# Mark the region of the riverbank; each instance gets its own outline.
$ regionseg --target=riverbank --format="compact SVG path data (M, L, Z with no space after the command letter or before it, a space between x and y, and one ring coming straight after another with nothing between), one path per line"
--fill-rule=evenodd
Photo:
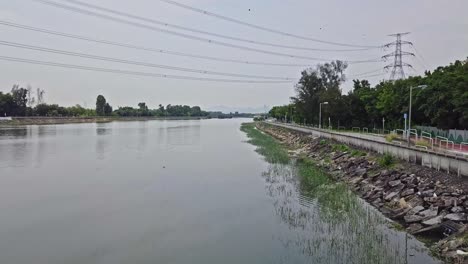
M0 121L0 127L5 126L37 125L46 125L63 124L86 123L104 123L118 121L139 121L162 120L197 120L204 119L204 117L13 117L11 121Z
M468 240L465 232L467 220L466 214L468 205L466 185L462 179L427 168L397 160L389 155L382 156L377 154L365 152L333 141L315 138L310 135L257 122L256 128L272 136L289 148L294 149L289 153L296 158L310 160L334 179L339 182L344 182L357 194L388 217L400 223L402 227L422 240L431 242L433 253L439 256L448 262L456 262L463 261L462 253L468 251Z

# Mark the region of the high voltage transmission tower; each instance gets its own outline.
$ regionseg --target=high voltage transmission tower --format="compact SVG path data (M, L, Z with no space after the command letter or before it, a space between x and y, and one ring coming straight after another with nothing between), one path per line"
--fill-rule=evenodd
M411 64L403 62L403 56L415 56L415 54L401 50L403 45L413 45L413 43L408 41L402 41L402 36L409 34L409 32L404 33L400 33L388 35L391 36L396 37L396 41L384 45L384 47L388 48L395 45L395 51L382 57L385 60L392 57L394 58L394 62L384 67L385 71L391 68L390 80L405 79L405 75L404 68L405 67L413 68Z

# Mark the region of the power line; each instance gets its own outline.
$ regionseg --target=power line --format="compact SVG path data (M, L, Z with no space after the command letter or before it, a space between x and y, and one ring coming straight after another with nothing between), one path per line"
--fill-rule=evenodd
M285 57L305 60L320 61L329 61L335 59L328 59L298 55L276 52L254 48L238 45L220 41L199 37L187 34L169 30L143 24L119 18L97 13L91 11L69 6L60 4L45 0L31 0L67 10L74 12L112 21L129 25L136 27L154 31L173 35L189 39L201 41L206 43L219 45L234 48L245 50L272 55ZM354 63L358 63L375 62L379 60L375 59L364 60L350 61L347 62Z
M291 83L288 81L272 81L242 80L226 79L204 78L187 76L173 75L155 73L151 73L135 71L130 71L114 69L105 68L91 67L79 65L58 63L45 61L34 60L12 57L4 56L0 56L0 60L23 63L55 67L71 69L88 70L86 71L102 72L111 73L140 76L162 78L174 79L187 80L204 81L217 82L240 83L265 83L270 84Z
M86 41L96 43L127 48L144 51L166 54L172 55L216 61L236 63L252 65L274 66L289 67L305 67L312 66L309 64L295 64L263 62L252 61L231 59L229 58L223 58L201 55L186 53L146 47L123 43L115 42L107 40L101 39L96 39L89 37L85 36L66 33L40 28L28 26L20 24L0 20L0 25L2 25L22 29L42 33L74 39Z
M426 61L422 55L416 48L414 45L411 45L411 46L415 52L417 56L415 56L422 66L427 70L430 68L427 65Z
M231 18L211 12L201 9L170 0L160 0L160 1L176 6L206 15L227 21L242 25L253 28L268 32L290 37L322 43L327 44L341 46L349 47L372 48L378 48L382 46L379 46L355 45L355 44L342 43L329 41L308 37L285 32L278 30L265 27L246 22L237 19Z
M356 78L360 79L373 77L382 76L386 74L384 73L380 73L376 74L368 75L359 76L353 75L347 77L351 78Z
M383 73L381 68L378 69L374 70L360 73L351 75L353 77L361 76L362 75L366 75L378 72L381 72L381 74L385 74Z
M380 48L382 47L369 47L353 49L329 49L315 48L295 46L286 45L266 42L230 36L222 34L210 32L193 28L177 25L162 21L151 18L144 17L120 11L91 4L75 0L61 0L63 1L82 6L92 9L101 11L137 20L170 28L202 34L226 39L254 44L267 46L280 48L284 48L296 50L320 51L327 52L346 52L365 51Z
M217 75L234 77L245 78L270 79L273 80L283 80L290 81L294 78L264 76L230 73L211 71L188 68L156 64L143 62L120 59L89 54L68 51L48 48L38 46L28 45L19 43L4 41L0 40L0 45L32 50L51 53L64 55L84 58L105 61L121 63L147 67L159 68L180 71L213 75Z
M402 50L402 45L414 45L408 41L402 41L402 36L409 34L409 32L405 33L399 33L388 35L396 37L396 41L386 44L385 47L395 46L395 51L382 57L384 60L390 57L394 57L394 62L391 64L384 67L384 69L388 69L392 68L390 78L390 80L405 79L406 77L404 70L404 67L412 68L412 65L407 63L403 62L403 56L416 56L412 53L408 52Z

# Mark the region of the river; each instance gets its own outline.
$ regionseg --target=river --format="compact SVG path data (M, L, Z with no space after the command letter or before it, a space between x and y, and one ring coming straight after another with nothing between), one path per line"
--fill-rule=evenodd
M246 140L246 135L238 129L246 119L225 120L122 122L0 128L0 264L43 264L140 263L177 264L181 263L204 264L254 263L265 264L296 263L437 263L419 241L392 227L381 214L357 198L353 212L341 211L304 189L293 167L267 163Z

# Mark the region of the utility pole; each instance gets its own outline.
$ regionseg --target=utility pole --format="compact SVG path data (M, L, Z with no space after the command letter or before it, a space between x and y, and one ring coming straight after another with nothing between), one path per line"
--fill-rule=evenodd
M402 50L402 45L413 45L413 43L408 41L402 41L402 36L409 34L409 32L404 33L398 33L389 35L389 36L396 37L396 41L384 45L384 47L388 48L395 45L395 51L382 57L385 61L392 56L394 60L393 63L388 65L384 67L385 71L391 68L390 80L406 79L406 76L404 71L404 67L414 68L410 64L403 62L403 56L415 56L414 53L407 52Z
M383 124L383 128L382 132L384 132L381 134L385 134L385 119L383 116L382 120Z
M321 110L322 104L328 105L327 104L329 103L327 102L322 102L324 103L320 103L319 106L319 129L321 129L321 122L322 124L321 117Z

